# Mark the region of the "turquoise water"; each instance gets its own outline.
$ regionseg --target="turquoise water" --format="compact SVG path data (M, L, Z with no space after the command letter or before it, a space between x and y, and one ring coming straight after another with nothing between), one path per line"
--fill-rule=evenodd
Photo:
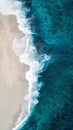
M38 86L42 81L42 86L40 90L39 89L39 94L38 98L37 98L39 102L34 106L28 119L24 124L19 130L73 130L73 0L20 0L23 4L22 11L24 11L25 6L28 10L26 12L26 18L32 18L30 19L29 20L29 24L30 28L34 34L32 34L32 39L33 37L34 44L37 49L38 55L44 54L51 55L51 60L48 65L45 65L45 67L43 71L39 72L38 77L38 83L37 88L38 90Z

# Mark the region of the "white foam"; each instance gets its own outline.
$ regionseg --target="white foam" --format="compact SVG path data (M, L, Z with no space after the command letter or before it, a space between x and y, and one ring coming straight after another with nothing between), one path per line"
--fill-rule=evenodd
M28 102L24 100L22 104L22 111L19 116L17 122L15 124L16 126L23 120L27 113L28 105L27 106Z
M21 39L21 45L20 47L18 43L17 42L19 41L14 42L14 44L18 45L16 46L18 47L14 46L15 50L14 48L15 52L19 55L19 58L20 62L30 66L30 68L28 72L27 71L25 76L29 83L29 87L28 92L29 92L28 96L29 94L28 98L29 96L28 101L29 99L28 106L28 114L26 118L24 118L22 121L21 115L23 114L23 110L19 118L18 124L17 125L13 130L18 130L18 128L21 127L21 126L24 122L25 121L28 119L27 117L29 117L29 116L31 112L33 106L34 108L34 104L35 106L38 102L37 98L39 94L38 90L41 88L42 84L41 82L38 86L38 77L39 71L40 73L43 69L46 62L47 60L47 64L50 62L51 56L45 55L47 54L42 54L40 57L38 56L36 48L34 47L32 43L32 39L30 38L33 38L29 36L31 35L27 35L26 38ZM38 58L36 60L36 57L39 57L39 60L37 60ZM21 50L20 52L18 48L22 49ZM38 87L38 88L36 87L37 85ZM26 45L23 44L25 43ZM19 126L20 127L16 127L18 126ZM17 52L18 50L18 54ZM40 59L40 63L39 61Z
M0 13L2 13L4 15L12 15L12 14L16 15L21 11L19 9L21 6L22 5L21 2L16 1L16 2L13 0L0 0Z
M19 28L25 35L24 37L20 39L21 38L15 38L14 42L13 40L13 45L12 45L14 52L15 50L16 55L20 56L19 57L20 62L26 64L27 66L28 64L30 68L29 70L26 74L26 79L28 80L29 84L29 91L28 89L29 94L28 94L29 96L28 101L29 99L28 106L28 115L25 117L21 116L25 114L22 113L25 113L24 106L25 105L26 107L26 104L22 105L22 111L20 115L16 124L15 128L11 129L14 130L19 130L20 128L25 122L28 118L30 114L31 110L30 112L32 106L36 105L38 102L37 98L39 94L38 90L41 88L42 84L43 83L38 84L38 76L39 72L43 71L46 64L47 67L49 62L50 62L51 56L49 56L45 54L43 54L39 56L37 53L37 51L34 45L33 46L32 34L31 30L29 28L29 19L26 19L26 18L25 14L27 10L25 7L24 11L21 10L22 6L22 3L14 0L1 0L0 3L0 13L2 13L4 15L15 15L17 18L17 20ZM34 89L37 88L36 85L37 87L38 85L38 89ZM47 64L44 63L48 62L47 63Z
M16 55L19 56L23 54L25 50L26 46L26 36L22 38L15 38L13 42L12 47ZM24 41L25 41L25 42L24 43Z

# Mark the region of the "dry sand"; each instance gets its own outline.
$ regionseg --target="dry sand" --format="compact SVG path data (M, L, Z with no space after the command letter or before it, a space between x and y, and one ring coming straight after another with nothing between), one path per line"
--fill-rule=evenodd
M27 93L27 88L28 84L26 80L25 79L25 72L27 71L27 67L24 65L20 63L18 58L15 54L12 49L12 42L14 38L14 37L18 36L22 37L24 35L19 31L18 26L16 20L17 19L13 16L6 16L0 15L0 130L11 130L12 124L14 125L14 123L16 119L15 117L19 116L18 115L17 113L19 112L21 108L21 104L25 94Z

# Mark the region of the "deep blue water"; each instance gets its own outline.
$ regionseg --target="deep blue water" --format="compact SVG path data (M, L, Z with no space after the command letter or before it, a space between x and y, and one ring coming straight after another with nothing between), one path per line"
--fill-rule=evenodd
M26 15L27 19L31 17L30 23L29 21L31 31L37 34L33 35L34 44L36 47L39 55L45 53L49 55L52 55L52 62L50 63L49 64L47 69L39 74L38 80L38 84L42 81L43 84L40 90L40 93L38 98L39 102L34 108L31 114L26 123L20 130L73 130L73 0L20 0L23 2L23 6L22 10L24 11L24 7L28 8L31 11L27 11Z

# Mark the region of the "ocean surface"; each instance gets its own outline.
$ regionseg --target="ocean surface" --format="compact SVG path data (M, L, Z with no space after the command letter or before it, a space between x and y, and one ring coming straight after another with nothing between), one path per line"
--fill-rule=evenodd
M15 48L18 41L16 38L13 43L13 47L19 57L20 62L25 64L29 66L30 68L28 72L26 74L26 79L28 80L29 84L29 99L28 110L28 114L24 119L19 121L15 128L12 129L15 130L73 130L73 0L4 0L0 5L0 12L5 15L16 15L18 24L19 24L19 29L25 34L24 38L20 39L20 43L22 47L19 49Z

